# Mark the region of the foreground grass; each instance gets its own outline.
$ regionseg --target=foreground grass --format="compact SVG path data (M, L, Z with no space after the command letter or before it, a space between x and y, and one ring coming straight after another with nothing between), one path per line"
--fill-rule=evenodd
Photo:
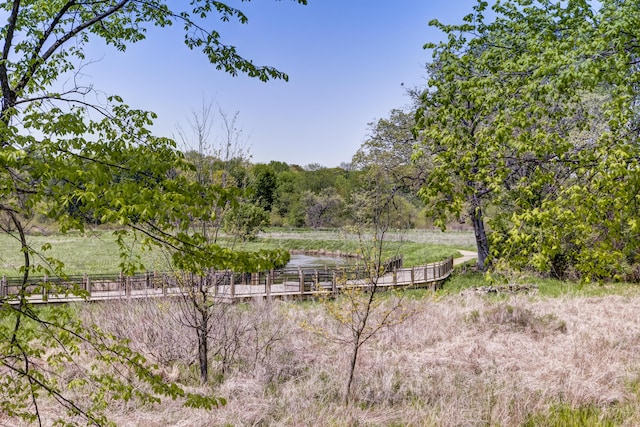
M640 292L629 287L624 296L613 294L595 296L584 294L588 287L554 296L539 294L484 296L467 289L483 285L479 275L461 275L450 282L468 290L436 294L427 292L404 299L403 307L412 314L406 321L382 331L364 346L358 366L354 403L345 406L341 398L349 359L342 344L329 341L303 325L311 323L335 332L335 326L324 307L333 301L310 302L256 301L242 305L211 308L225 313L213 327L212 369L210 391L228 399L228 405L210 412L185 409L177 402L166 401L161 405L114 404L112 415L117 424L136 426L155 425L180 425L383 426L588 426L640 425ZM127 340L158 364L162 375L199 390L197 371L193 369L196 358L194 334L179 318L182 312L176 300L149 300L80 305L76 308L82 317ZM233 343L233 355L223 352ZM382 302L393 304L397 294Z
M384 294L380 308L393 305L401 297L403 310L411 314L404 322L382 330L363 347L356 377L354 402L344 406L342 395L349 357L342 343L327 339L316 330L339 331L326 308L342 300L272 301L257 300L237 305L212 305L215 321L211 328L210 385L204 388L198 383L196 339L178 299L140 300L71 305L67 306L89 324L94 323L116 336L125 339L157 366L161 375L186 387L226 398L229 404L209 412L183 408L179 400L153 405L112 401L109 411L117 425L140 426L157 425L223 426L227 425L334 426L640 426L640 290L635 285L582 285L523 277L521 284L535 284L535 290L525 294L481 294L474 289L487 285L482 274L456 272L440 291L414 290ZM61 382L74 380L79 373L71 369L58 373ZM45 420L58 410L52 401L42 407Z

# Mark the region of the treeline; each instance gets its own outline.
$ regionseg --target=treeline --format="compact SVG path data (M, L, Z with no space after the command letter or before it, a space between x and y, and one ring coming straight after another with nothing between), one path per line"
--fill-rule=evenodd
M241 240L250 240L267 227L320 228L366 227L384 211L385 227L395 229L425 228L433 224L418 193L428 174L430 163L429 158L414 159L414 146L418 141L414 135L415 115L413 111L393 110L388 117L369 124L369 136L350 161L332 169L315 163L302 166L283 162L253 163L249 151L243 147L236 122L237 115L230 116L221 111L215 118L210 105L203 104L202 110L194 113L191 122L194 128L180 134L184 146L198 147L180 152L156 150L152 144L130 147L115 147L104 162L98 164L89 156L52 156L47 162L59 162L59 169L76 175L52 179L45 184L47 192L55 196L57 207L50 203L45 221L54 221L60 229L81 229L85 224L93 226L127 224L142 228L154 223L163 216L161 206L171 203L185 206L178 219L170 218L166 222L201 234L205 240L215 243L222 234ZM227 132L222 142L210 143L209 130L215 119ZM155 189L159 190L156 209L160 209L160 214L152 211L140 200ZM193 212L187 212L185 200L164 197L179 189L180 194L188 192L191 204L195 205ZM100 166L109 171L89 175L85 172Z
M237 158L225 161L190 150L185 157L203 173L219 184L237 188L241 194L236 205L231 207L225 218L224 230L243 238L251 238L260 230L267 226L302 228L332 228L349 226L359 219L365 206L363 200L372 172L370 167L351 163L332 168L325 167L319 164L299 165L276 161L255 164L246 159ZM423 202L418 198L416 190L407 187L395 190L392 228L403 229L425 227L427 223Z

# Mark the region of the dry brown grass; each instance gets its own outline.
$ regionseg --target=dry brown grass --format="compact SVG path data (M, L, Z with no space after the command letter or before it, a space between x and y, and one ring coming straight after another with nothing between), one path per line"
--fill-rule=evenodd
M544 413L555 405L599 408L599 416L614 419L618 425L640 425L640 296L567 297L551 299L540 297L511 296L506 299L469 295L450 296L437 301L426 299L404 301L415 314L403 323L382 332L362 351L355 388L356 402L346 407L341 403L348 353L301 327L304 321L320 324L330 321L320 303L260 302L227 308L229 322L244 322L238 348L222 376L220 359L213 360L211 392L228 399L227 405L211 412L181 408L180 403L170 401L150 407L114 407L113 416L118 425L129 426L340 426L429 425L446 426L523 425L531 415ZM150 300L142 302L115 303L82 306L81 313L119 335L130 338L136 348L162 364L164 375L198 390L194 333L181 327L171 300Z

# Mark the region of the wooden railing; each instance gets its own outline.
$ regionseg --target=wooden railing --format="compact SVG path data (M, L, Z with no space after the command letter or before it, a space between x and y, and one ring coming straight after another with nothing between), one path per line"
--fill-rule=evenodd
M416 267L402 268L402 258L395 258L385 263L380 272L372 274L362 267L310 267L291 269L282 269L256 273L237 273L229 271L212 271L206 278L187 273L148 273L132 276L91 276L87 275L68 277L64 279L41 277L32 279L23 291L21 279L3 277L0 281L0 301L15 303L19 302L19 293L24 291L31 303L59 303L77 301L93 301L115 299L171 296L182 295L193 286L200 286L201 281L214 296L227 300L238 300L250 298L311 296L325 293L338 293L346 287L373 286L386 288L403 287L427 287L435 289L453 272L453 258Z

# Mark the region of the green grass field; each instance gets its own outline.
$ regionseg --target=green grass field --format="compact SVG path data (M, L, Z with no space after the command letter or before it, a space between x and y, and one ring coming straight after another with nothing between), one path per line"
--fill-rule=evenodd
M115 274L120 272L119 249L112 231L94 231L84 235L74 234L29 235L29 242L35 250L48 243L52 247L43 254L61 260L65 265L65 273L69 275L80 275L86 273L90 275ZM431 230L414 230L404 233L389 234L386 244L388 258L400 253L404 258L404 266L414 266L441 260L458 254L458 249L473 249L473 234L469 232L442 232ZM261 249L284 249L302 251L325 251L333 253L358 254L361 246L356 235L345 233L338 230L287 230L271 229L255 241L236 244L235 249L253 251ZM636 284L593 284L585 285L535 277L520 277L515 282L535 284L540 295L555 297L570 295L579 296L634 295L639 291ZM0 234L0 275L11 277L18 276L23 260L17 240L6 234ZM145 252L141 251L140 244L130 239L131 256L138 256L148 271L164 271L169 269L165 256L160 249ZM446 292L455 294L469 288L488 284L482 274L456 274L447 283ZM33 262L42 265L44 260L36 258ZM499 281L508 280L504 278L495 278Z
M93 231L83 235L70 233L70 234L37 235L29 236L29 243L33 249L63 262L66 274L75 275L86 273L93 275L118 273L121 260L119 248L112 231ZM468 249L473 247L473 234L467 232L411 231L407 233L398 233L390 234L386 243L386 256L402 255L407 266L420 265L458 255L457 249ZM238 250L281 249L306 251L323 250L328 252L358 254L361 246L356 235L343 233L338 230L324 231L307 230L299 231L285 231L271 230L255 241L237 244L233 247ZM0 234L0 275L15 276L19 274L18 270L24 263L18 240L6 234ZM146 269L161 271L168 269L165 254L159 249L143 252L139 243L130 238L130 252L128 256L139 257ZM36 258L33 263L43 265L46 261L41 258ZM51 244L50 250L40 251L44 244Z
M60 234L44 236L40 235L28 237L29 243L33 249L45 256L61 260L65 265L66 274L73 275L85 273L96 274L118 273L120 264L119 249L114 235L110 232L101 232L89 233L85 235L73 234ZM10 276L18 275L18 268L24 263L18 240L5 234L0 234L0 274ZM146 266L152 269L163 265L162 253L158 251L152 253L142 252L136 242L131 240L131 249L132 255L139 255ZM40 265L46 263L40 256L33 260L33 264ZM51 244L51 249L41 252L42 245Z

